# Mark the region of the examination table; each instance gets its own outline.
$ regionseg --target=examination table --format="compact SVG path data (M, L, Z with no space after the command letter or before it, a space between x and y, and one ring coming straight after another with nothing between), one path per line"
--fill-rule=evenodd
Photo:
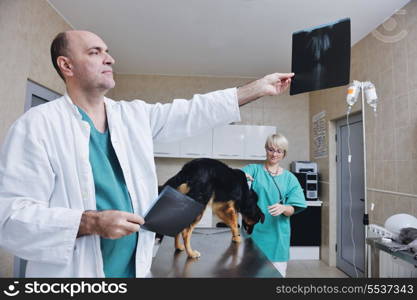
M200 252L201 258L188 258L185 251L176 251L174 248L174 238L165 236L160 245L153 260L150 277L159 278L174 277L230 277L264 277L282 278L280 274L262 252L254 243L250 237L241 233L243 240L239 243L235 243L231 241L231 234L229 228L196 228L193 232L191 240L192 248Z

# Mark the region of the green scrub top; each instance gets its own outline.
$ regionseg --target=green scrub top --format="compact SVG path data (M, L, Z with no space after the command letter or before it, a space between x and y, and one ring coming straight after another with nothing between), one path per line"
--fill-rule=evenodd
M280 194L277 187L278 186L281 193L281 204L294 206L295 213L298 213L306 208L307 206L303 191L296 177L290 172L286 170L280 175L273 176L266 171L263 164L249 164L241 170L255 178L250 187L258 194L258 206L265 215L265 219L264 223L257 223L254 228L251 237L257 245L272 262L284 262L289 260L290 238L291 231L290 224L290 218L282 214L278 216L271 216L267 207L278 202L280 198Z
M109 130L103 133L99 132L95 127L92 121L86 113L78 107L83 119L89 123L90 127L89 158L92 169L94 179L97 210L116 210L129 212L133 213L131 201L125 182L124 176L115 152L111 143ZM138 234L134 233L118 239L112 239L100 238L100 243L103 261L105 277L120 278L135 277L135 256Z

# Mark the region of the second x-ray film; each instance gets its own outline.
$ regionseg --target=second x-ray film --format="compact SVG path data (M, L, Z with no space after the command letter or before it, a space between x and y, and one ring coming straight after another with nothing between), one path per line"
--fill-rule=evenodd
M174 236L181 232L185 228L189 226L204 209L204 205L185 195L170 186L165 186L153 205L144 218L145 222L141 227L147 230L169 236Z
M324 25L317 27L300 31L293 33L292 42L292 70L295 74L290 89L290 95L296 94L345 85L349 83L350 69L350 48L351 40L350 19L346 18L333 23Z

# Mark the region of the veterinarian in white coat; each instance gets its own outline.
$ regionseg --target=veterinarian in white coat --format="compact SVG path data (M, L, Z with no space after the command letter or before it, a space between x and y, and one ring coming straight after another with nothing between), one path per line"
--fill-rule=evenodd
M154 234L139 228L144 221L141 217L157 194L157 182L153 154L153 141L171 141L197 134L212 127L227 124L240 119L238 106L249 102L265 95L277 95L289 86L293 74L272 74L241 87L194 96L192 100L175 100L170 104L148 104L142 101L114 101L104 97L105 93L115 85L112 72L113 59L108 53L106 44L94 33L82 31L68 31L58 35L52 43L51 50L53 64L66 83L67 93L59 99L31 109L12 125L2 146L0 160L0 247L28 261L26 277L106 277L106 265L115 257L103 257L106 239L116 241L128 236L135 235L132 255L124 260L129 261L136 277L146 277L151 265ZM93 131L98 134L108 134L110 148L122 174L103 174L115 176L128 193L126 199L109 199L115 201L127 201L128 211L117 210L118 204L112 209L98 210L98 185L91 153L100 149L92 145ZM89 117L87 122L83 116Z

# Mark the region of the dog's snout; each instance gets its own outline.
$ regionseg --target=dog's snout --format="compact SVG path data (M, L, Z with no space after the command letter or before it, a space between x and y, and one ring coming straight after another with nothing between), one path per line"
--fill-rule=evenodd
M255 225L248 225L246 230L248 234L251 234L253 230L254 226Z
M260 221L263 225L265 219L265 215L261 212L260 213Z
M246 222L244 221L246 220L242 220L242 223L243 227L248 234L251 234L253 230L254 226L254 224L249 224Z

